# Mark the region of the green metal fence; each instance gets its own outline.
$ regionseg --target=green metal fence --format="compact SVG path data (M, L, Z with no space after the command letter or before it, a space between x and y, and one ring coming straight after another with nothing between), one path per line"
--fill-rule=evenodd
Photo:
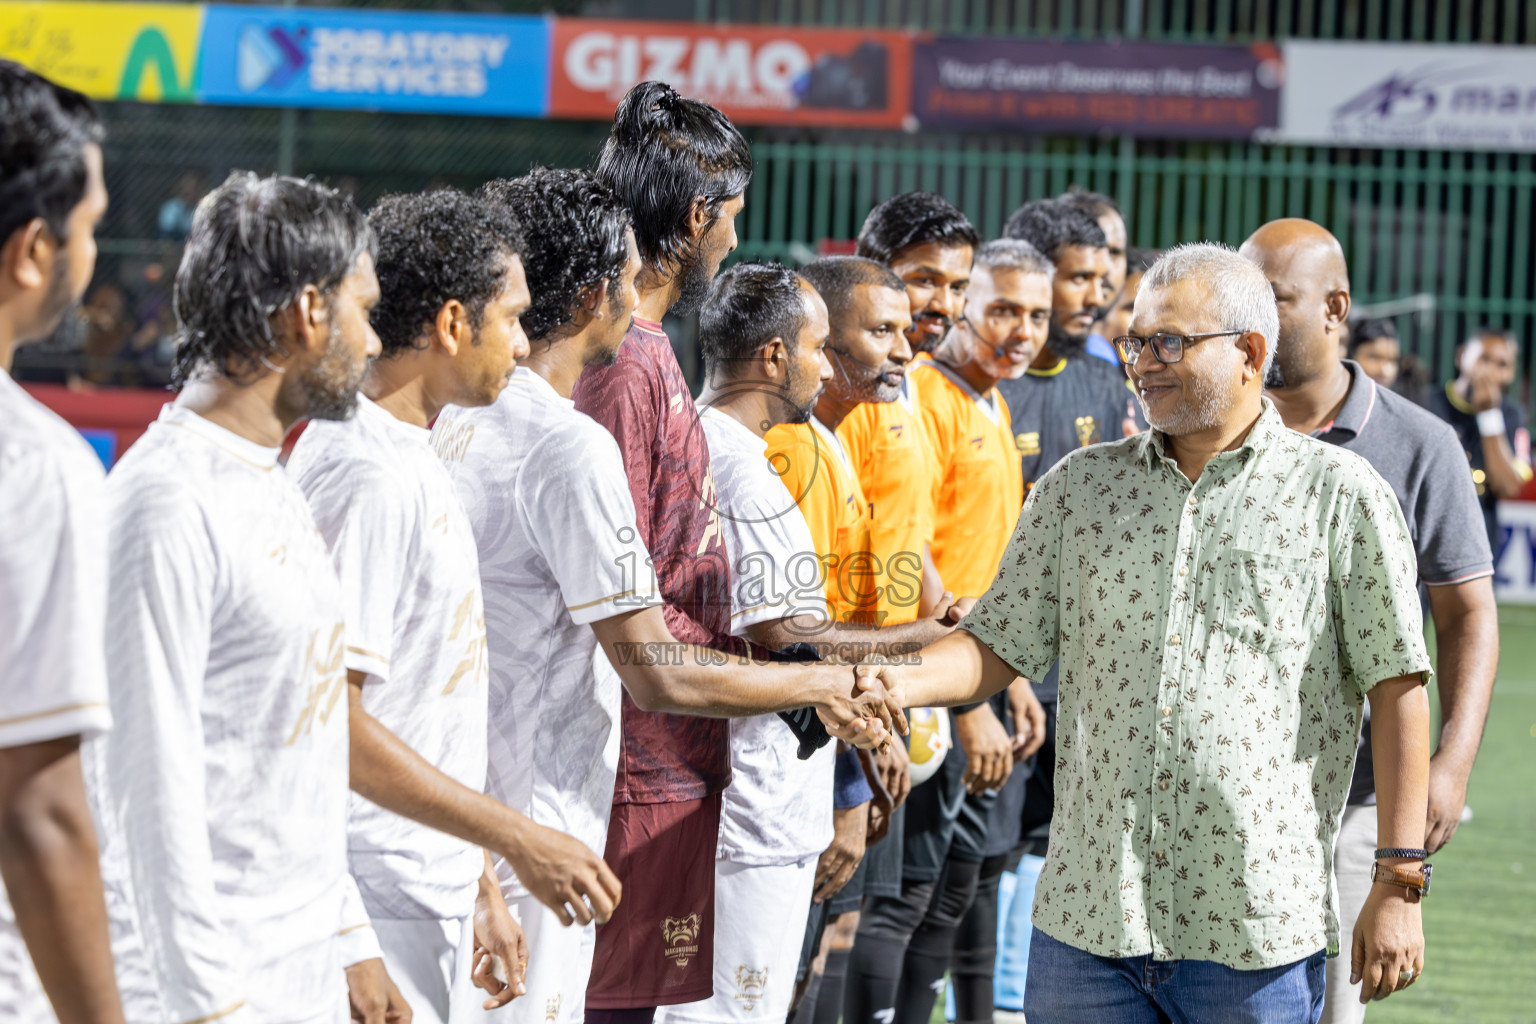
M1530 154L1478 154L1423 151L1349 151L1243 144L1170 144L1063 140L971 139L925 136L920 141L760 142L755 148L758 168L740 225L743 254L786 260L803 259L819 239L852 239L869 208L884 197L912 189L934 190L956 201L986 235L998 232L1010 212L1027 199L1059 193L1075 182L1113 196L1127 212L1132 245L1159 248L1189 240L1220 240L1236 246L1264 221L1283 216L1306 217L1328 226L1339 238L1350 261L1355 302L1364 305L1424 295L1434 298L1432 315L1403 313L1397 318L1406 351L1416 352L1441 377L1449 373L1455 344L1484 321L1509 326L1527 340L1536 332L1536 237L1531 230L1536 161Z
M1524 341L1521 397L1528 401L1536 318L1536 234L1533 230L1534 155L1378 150L1124 139L773 129L750 130L758 168L740 224L741 256L803 260L825 239L851 239L873 203L908 188L931 189L953 198L985 232L994 233L1017 204L1080 183L1116 197L1128 214L1133 244L1155 247L1204 238L1236 243L1273 216L1306 216L1337 233L1350 260L1357 306L1428 296L1434 311L1396 317L1406 346L1442 378L1450 371L1454 346L1478 323L1512 327ZM444 182L470 187L489 177L520 173L531 164L574 165L592 161L605 131L600 124L306 111L278 111L109 104L108 176L115 200L104 231L101 279L116 279L141 292L145 275L174 265L176 246L156 239L155 211L187 169L215 182L232 167L294 170L345 184L366 204L384 192ZM1233 41L1305 37L1536 44L1536 0L628 0L603 6L600 14L645 17L691 15L708 20L913 28L936 32ZM485 10L533 2L406 0L402 6ZM583 13L577 0L557 0L561 13Z
M1246 42L1290 37L1319 38L1520 43L1536 43L1536 10L1529 0L695 0L694 15L699 20L908 28L951 34L1056 36L1090 38L1118 35L1155 39Z

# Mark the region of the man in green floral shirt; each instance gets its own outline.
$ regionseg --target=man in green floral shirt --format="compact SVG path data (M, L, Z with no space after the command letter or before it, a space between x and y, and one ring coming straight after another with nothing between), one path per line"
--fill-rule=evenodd
M954 635L924 650L921 665L885 670L912 706L976 701L1061 659L1055 807L1047 859L1036 896L1025 1009L1031 1024L1153 1022L1161 1019L1315 1023L1321 1011L1325 956L1340 951L1331 858L1365 700L1372 705L1382 847L1414 847L1422 840L1427 791L1429 711L1423 684L1430 665L1423 643L1413 547L1393 493L1362 458L1287 429L1261 389L1278 330L1276 307L1263 272L1224 246L1201 244L1174 248L1144 276L1129 336L1118 341L1152 430L1071 453L1033 488L996 582ZM1351 950L1365 998L1382 998L1416 978L1424 960L1418 889L1380 877L1356 927ZM1420 863L1409 849L1382 865L1416 879Z

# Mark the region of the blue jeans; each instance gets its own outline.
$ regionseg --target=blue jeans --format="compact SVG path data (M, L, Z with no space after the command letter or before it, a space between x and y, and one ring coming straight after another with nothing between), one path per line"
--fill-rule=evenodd
M1317 1024L1323 1009L1325 950L1289 965L1260 970L1239 970L1214 962L1194 960L1156 961L1149 955L1106 959L1068 945L1035 928L1031 937L1024 1010L1030 1024Z

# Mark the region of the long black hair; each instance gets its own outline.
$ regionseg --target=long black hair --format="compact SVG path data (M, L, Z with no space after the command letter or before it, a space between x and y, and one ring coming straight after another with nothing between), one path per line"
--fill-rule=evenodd
M753 165L750 147L740 132L717 108L680 96L671 86L650 80L634 86L621 101L597 165L597 177L615 191L632 213L637 246L644 262L649 266L687 261L691 254L688 215L696 199L703 199L714 216L725 202L744 193L752 177Z
M261 364L281 348L273 329L273 319L294 302L308 285L328 294L347 276L364 253L373 253L374 235L365 217L346 195L313 181L277 176L263 178L247 171L236 171L199 202L175 281L174 305L179 331L172 383L179 388L195 373L207 368L238 381L259 375Z

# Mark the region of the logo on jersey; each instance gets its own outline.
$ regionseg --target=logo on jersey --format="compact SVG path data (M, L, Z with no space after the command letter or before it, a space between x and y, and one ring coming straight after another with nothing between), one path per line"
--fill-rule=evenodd
M455 668L441 695L451 695L462 681L467 678L477 683L488 679L488 642L485 629L485 618L478 591L472 589L466 593L456 612L454 628L449 637L450 641L464 640L465 646L464 656Z
M706 468L702 482L702 491L700 508L708 513L708 522L700 538L696 553L700 557L704 556L714 543L724 544L722 527L720 522L717 497L711 468Z
M769 971L767 967L758 970L754 970L744 965L738 965L734 973L734 977L737 989L734 999L740 1003L744 1011L752 1012L765 997Z
M698 951L697 940L701 926L699 914L693 913L681 918L666 918L661 925L662 934L667 947L663 953L664 958L672 960L678 967L686 967L691 959Z
M1039 432L1018 433L1015 437L1016 446L1022 455L1027 456L1039 455L1041 451Z
M1098 424L1093 416L1081 416L1076 418L1075 423L1076 434L1080 446L1086 446L1096 442L1099 438Z
M903 436L904 428L904 424L896 423L888 426L888 433L894 438L900 440Z
M451 463L462 462L472 439L475 429L474 424L461 424L440 417L431 436L432 447L442 461Z
M558 1021L563 999L562 995L558 995L547 1000L545 1006L544 1019L547 1024L554 1024Z
M976 436L978 437L971 438L969 442L973 450L979 451L983 450L985 442L984 436Z
M303 673L299 682L301 689L307 690L307 700L284 746L294 744L301 734L311 733L317 716L322 726L327 723L347 685L347 675L343 666L344 652L344 624L337 623L325 647L320 649L320 629L316 629L313 633L304 657Z

